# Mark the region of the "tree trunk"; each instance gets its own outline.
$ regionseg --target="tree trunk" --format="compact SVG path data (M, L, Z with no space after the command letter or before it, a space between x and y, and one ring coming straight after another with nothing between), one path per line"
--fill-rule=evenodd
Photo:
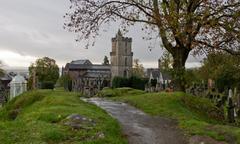
M185 83L186 85L185 76L185 64L189 54L190 50L189 50L186 48L181 48L177 47L179 48L174 48L172 52L173 60L173 78L174 90L177 91L185 91Z

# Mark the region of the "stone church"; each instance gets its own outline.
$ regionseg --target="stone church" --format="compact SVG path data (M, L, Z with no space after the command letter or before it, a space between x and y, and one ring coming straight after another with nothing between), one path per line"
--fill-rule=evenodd
M123 36L120 29L114 38L112 38L112 50L110 53L111 58L111 62L110 65L104 65L92 64L91 61L87 60L76 60L66 64L66 65L62 70L62 75L68 75L71 79L72 80L71 85L71 90L74 91L83 93L86 95L90 96L95 94L104 87L109 86L110 86L111 82L111 80L115 77L130 77L132 74L132 64L133 60L132 43L132 38L124 37Z
M132 74L133 53L132 50L132 38L124 37L122 35L120 30L119 30L115 38L112 38L112 52L110 53L111 59L111 74L112 78L117 77L115 76L126 77L130 77Z

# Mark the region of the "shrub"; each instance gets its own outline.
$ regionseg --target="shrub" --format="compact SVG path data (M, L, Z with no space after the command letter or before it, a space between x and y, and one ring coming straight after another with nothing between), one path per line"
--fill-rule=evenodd
M145 79L139 77L133 76L129 78L129 83L131 84L129 84L131 88L143 90L145 89L145 85L148 81L149 80Z
M114 78L112 82L112 87L114 88L129 87L136 89L144 90L145 88L145 84L146 84L148 80L146 79L141 78L136 76L133 76L129 78L115 77Z
M27 83L27 90L32 90L33 88L33 78L34 77L30 76Z
M50 81L45 81L47 82L42 82L41 85L41 89L54 89L54 87L55 83Z
M112 87L115 88L125 87L129 87L129 79L128 78L118 77L114 77L112 81Z
M59 82L61 87L65 87L63 88L68 91L72 91L72 80L70 76L71 75L66 74L64 75L59 78Z

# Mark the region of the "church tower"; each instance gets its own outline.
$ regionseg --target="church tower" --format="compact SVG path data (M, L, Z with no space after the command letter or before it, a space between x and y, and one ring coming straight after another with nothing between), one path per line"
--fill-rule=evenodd
M133 60L132 43L132 38L124 37L122 35L121 31L119 30L115 38L112 38L112 52L110 53L111 59L111 74L112 78L117 77L115 76L124 77L129 78L132 74L132 64Z

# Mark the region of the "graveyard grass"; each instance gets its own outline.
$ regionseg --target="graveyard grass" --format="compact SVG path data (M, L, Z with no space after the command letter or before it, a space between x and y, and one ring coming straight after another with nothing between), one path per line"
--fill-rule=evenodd
M121 135L121 129L116 120L110 117L106 112L95 106L84 102L79 99L79 95L75 93L65 92L62 90L39 90L25 93L9 102L4 108L0 108L0 143L8 144L17 143L57 143L68 144L72 143L77 144L93 144L91 143L100 144L104 144L108 143L115 144L123 144L127 143L126 139ZM91 127L88 129L73 130L73 129L69 127L64 125L62 121L71 114L78 114L85 117L93 119L96 122L96 126ZM98 135L103 133L104 137Z
M147 113L152 115L166 117L177 120L180 128L182 129L190 136L194 135L207 136L219 141L226 141L230 143L234 141L237 143L240 143L240 128L232 126L225 125L223 121L220 121L210 118L206 112L206 109L212 109L214 106L208 100L200 98L196 98L196 99L192 101L191 105L196 107L194 108L199 108L198 110L190 108L183 103L183 99L186 98L186 94L180 92L168 93L162 92L164 93L145 93L138 90L134 90L129 88L122 88L118 89L105 89L98 95L103 96L111 97L111 99L128 103L142 110Z

